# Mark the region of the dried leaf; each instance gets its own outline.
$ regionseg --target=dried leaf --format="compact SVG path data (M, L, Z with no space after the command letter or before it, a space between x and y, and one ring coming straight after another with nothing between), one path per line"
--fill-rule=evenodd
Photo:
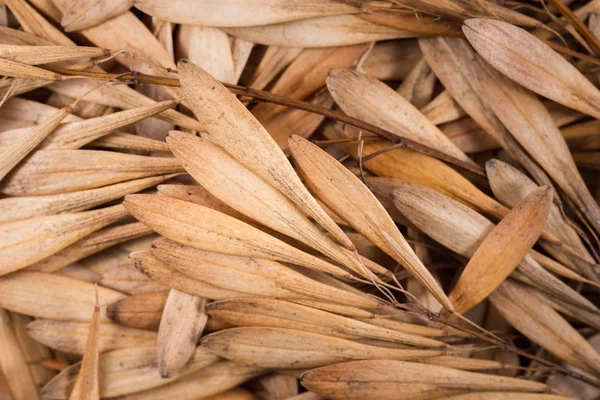
M0 247L0 275L4 275L30 265L54 254L87 235L121 219L127 215L125 210L121 205L118 205L97 210L59 215L37 217L22 221L14 221L0 225L0 235L2 239Z
M293 299L309 299L342 304L365 308L382 308L383 304L377 299L373 297L368 297L362 293L357 294L328 285L309 278L285 266L274 261L256 258L242 257L210 252L196 249L163 239L154 243L153 255L170 267L184 274L223 289L256 295Z
M547 45L524 30L502 21L487 19L473 19L465 21L463 28L464 34L478 53L496 69L530 90L566 106L580 111L600 119L600 111L597 106L600 100L600 92L570 63L556 53Z
M182 132L172 131L167 139L168 144L176 157L195 180L224 203L246 216L251 218L272 229L296 239L317 250L350 269L364 278L369 276L365 268L352 252L338 245L319 229L283 194L232 158L224 149L205 139L198 138Z
M40 150L35 152L5 178L0 186L0 192L14 196L46 195L63 193L95 188L133 179L172 173L183 172L183 168L176 159L164 157L150 157L106 151L88 150Z
M86 282L53 274L37 272L16 272L0 278L0 307L19 313L36 317L70 321L90 321L89 309L93 307L95 300L94 285ZM98 289L101 307L111 304L127 296L116 291L100 287ZM109 321L103 312L101 322ZM73 299L77 299L76 303Z
M157 16L168 21L184 24L227 27L238 26L249 26L271 24L327 15L355 13L360 11L356 8L337 1L327 0L323 1L313 0L306 1L290 0L281 1L265 0L258 0L237 4L232 2L224 3L213 0L203 0L199 1L181 0L174 3L161 0L135 0L133 5L151 16Z
M183 88L187 99L198 120L202 122L211 136L238 161L284 193L306 214L312 217L349 249L353 249L353 245L336 224L329 218L302 184L283 153L268 133L232 94L200 68L183 60L177 63Z
M147 236L154 232L141 223L130 223L128 224L107 227L91 234L76 242L72 245L58 252L51 256L28 267L28 271L54 272L76 261L115 245L137 238Z
M85 355L89 324L90 323L39 319L27 325L28 333L37 341L44 344L49 347L64 352L76 354ZM125 327L112 323L102 322L97 328L97 334L98 338L97 349L100 353L111 350L131 347L136 346L154 346L156 341L157 336L156 332ZM88 314L87 319L91 318Z
M134 0L115 0L111 1L101 0L87 0L83 1L78 1L76 6L63 11L63 15L61 20L61 24L66 32L82 30L99 24L107 20L115 17L127 11L133 4Z
M87 334L86 344L80 369L73 389L68 400L97 400L100 398L99 385L99 328L100 308L97 295L93 313Z
M347 362L315 369L303 374L301 378L301 384L310 390L325 397L335 399L391 399L398 398L398 393L402 393L403 399L411 399L445 397L467 390L475 391L508 390L523 392L539 392L546 389L546 385L538 382L464 371L444 367L401 361L381 360L369 361Z
M157 379L158 371L156 364L157 349L153 345L144 347L131 347L105 352L100 355L99 366L100 396L104 398L124 395L161 386L170 383L195 372L217 361L217 357L199 347L195 349L190 361L181 373L171 378ZM74 384L74 379L81 364L76 363L63 371L43 388L42 392L45 397L58 400L67 399Z
M377 80L351 70L340 70L336 69L328 71L327 86L335 101L345 113L418 142L464 161L473 163L466 155L453 145L451 141L407 100L383 83Z
M344 15L334 15L266 25L243 27L235 27L223 28L224 31L233 36L264 45L270 45L286 47L325 47L344 46L393 39L415 37L419 34L405 30L400 30L374 23L350 14Z
M91 47L79 46L75 47L71 46L32 46L20 45L0 44L0 58L6 60L29 65L34 65L47 64L56 62L99 57L110 55L111 51L95 47Z
M482 82L491 107L502 122L519 142L545 170L549 175L597 229L600 229L600 207L588 190L572 158L566 143L548 111L535 95L514 82L489 68L487 78Z
M597 375L600 367L600 354L565 320L553 309L543 297L535 293L518 283L507 280L494 291L490 297L491 301L509 323L527 337L564 361L572 365Z
M392 330L313 308L276 299L260 298L239 298L213 302L207 305L207 313L211 316L238 326L254 326L288 328L292 320L294 328L305 332L309 332L348 339L370 338L424 347L444 347L443 343L431 338L442 336L447 332L417 325L397 323Z
M109 305L106 310L107 316L119 324L130 327L157 331L159 326L162 313L167 300L169 291L160 291L158 292L152 292L135 294Z
M208 318L205 311L206 299L190 295L186 293L171 289L164 308L158 332L157 347L157 355L158 369L162 378L169 378L180 372L193 355L198 341L204 329Z
M122 197L128 194L137 192L161 183L173 177L172 175L159 176L132 180L112 185L104 186L99 188L54 195L38 196L9 197L0 199L0 222L3 223L37 217L41 216L83 211Z
M3 354L0 358L0 370L3 374L7 384L9 392L15 400L41 400L41 396L38 391L36 383L29 369L24 355L18 343L12 327L10 316L5 310L0 309L0 350Z
M235 363L228 361L220 361L164 386L157 388L139 392L134 394L123 396L121 400L162 400L166 398L174 398L184 400L194 400L199 392L206 397L217 394L237 386L251 379L261 375L268 371L264 369Z
M306 369L345 361L353 359L381 359L412 360L423 359L442 355L442 350L400 349L370 346L344 339L296 330L277 328L255 327L245 327L221 330L204 337L200 342L203 348L221 357L245 364L268 368L297 368Z
M391 256L411 273L424 286L436 297L445 308L452 311L452 305L437 282L415 254L383 207L365 185L342 165L324 151L304 139L293 135L290 140L290 150L300 173L313 192L330 208L360 233Z
M71 107L68 106L63 108L37 126L28 130L25 134L21 134L18 139L9 144L5 144L0 152L0 181L2 181L10 171L14 168L49 135L54 131L57 126L62 122L71 111Z
M493 223L471 209L443 195L425 187L407 183L392 192L392 197L395 205L422 231L451 250L465 257L471 257L484 239L494 227ZM553 296L574 305L594 312L596 308L593 304L540 266L531 255L526 255L520 265L518 271L528 277L533 285L542 289Z
M524 258L537 240L546 222L552 199L552 190L547 187L539 187L516 205L483 240L472 256L451 293L449 297L457 313L462 314L472 308L490 294L498 285L502 283Z
M151 228L156 232L170 239L186 245L209 251L240 256L265 258L298 264L309 268L321 270L339 276L352 278L352 275L329 263L299 250L243 222L214 210L198 205L162 196L142 195L127 195L123 204L134 217Z

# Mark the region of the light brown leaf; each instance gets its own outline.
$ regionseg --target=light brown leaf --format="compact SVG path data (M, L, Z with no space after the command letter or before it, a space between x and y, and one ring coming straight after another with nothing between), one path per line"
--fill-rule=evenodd
M424 286L436 297L444 307L451 311L452 305L437 282L415 254L381 204L363 183L340 163L321 149L306 140L293 135L290 139L290 149L295 162L306 183L317 196L330 208L360 233L391 256L411 273Z
M87 334L86 344L80 369L73 389L68 400L97 400L100 398L99 389L99 330L100 308L98 301L97 292L96 295L96 301Z
M239 101L222 85L200 68L182 59L178 64L180 77L187 100L199 121L204 124L208 133L238 161L289 197L304 213L312 217L349 249L355 248L352 243L341 230L319 206L301 182L283 153L268 133Z
M504 281L523 259L536 242L546 222L552 199L552 190L547 187L541 187L534 191L513 208L485 238L474 253L464 270L449 297L455 307L456 312L462 314L472 308L490 294L500 284Z
M505 22L491 19L472 19L464 22L463 31L468 40L478 53L496 69L523 86L541 95L564 105L600 119L600 91L569 62L559 55L547 45L526 31L520 28Z
M190 295L186 293L171 289L163 311L158 332L157 347L157 354L158 369L162 378L169 378L180 372L193 355L198 341L204 329L208 318L205 311L206 299Z

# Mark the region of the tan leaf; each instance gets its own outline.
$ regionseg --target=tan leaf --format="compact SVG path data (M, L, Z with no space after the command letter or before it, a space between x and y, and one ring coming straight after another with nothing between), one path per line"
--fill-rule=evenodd
M239 101L225 88L199 67L183 60L178 63L180 77L187 100L199 121L205 125L208 133L238 161L289 197L304 213L312 217L349 249L353 249L352 243L320 207L302 184L283 153L268 133Z
M180 372L193 355L198 341L204 329L208 318L205 311L206 299L190 295L186 293L171 289L164 308L158 332L157 347L157 355L158 369L162 378L169 378Z
M90 321L89 309L93 307L95 300L94 285L86 282L53 274L37 272L23 272L19 271L0 278L0 307L19 313L36 317L70 321ZM104 307L126 297L126 295L110 289L99 287L98 290L101 306ZM101 323L109 320L102 312ZM88 325L83 323L86 330ZM73 299L77 299L76 303Z
M505 390L523 392L539 392L546 389L546 385L538 382L471 372L424 364L400 361L382 360L367 360L342 363L315 369L303 374L301 378L302 385L313 392L332 399L393 399L398 398L398 393L402 393L404 399L446 397L451 394L458 394L464 391L478 391Z
M303 331L349 339L368 338L383 340L423 347L441 347L446 345L430 337L444 336L447 332L418 325L398 323L392 329L381 327L324 311L285 301L265 298L239 298L209 303L206 310L209 315L237 326L254 326L288 328L292 320L294 328Z
M552 199L552 190L547 187L539 187L516 205L484 239L472 256L451 293L449 297L458 313L464 313L480 302L505 280L523 259L536 242L546 222Z
M164 157L150 157L106 151L88 150L40 150L35 152L24 161L5 178L0 186L0 192L14 196L22 196L55 194L95 188L106 185L143 177L182 172L183 168L176 159Z
M155 346L148 346L144 347L131 347L105 352L100 355L99 366L100 396L104 398L124 395L165 385L197 371L217 361L217 357L199 347L195 349L190 361L180 373L170 378L157 379L158 371L156 363L157 351ZM74 384L75 376L81 365L79 362L62 371L53 380L43 387L42 392L45 397L58 400L67 399Z
M73 389L69 396L69 400L96 400L100 398L99 387L99 330L100 308L97 295L94 309L87 334L87 338L80 369Z
M22 221L14 221L0 225L0 275L4 275L30 265L45 258L74 243L87 235L121 219L127 215L126 211L120 204L112 207L77 213L36 217Z
M500 285L490 296L491 301L509 323L527 337L564 361L572 365L597 375L600 367L600 354L563 318L554 310L543 297L520 284L507 280Z
M408 360L424 359L442 355L442 350L404 349L393 349L386 347L370 346L344 339L297 330L265 327L244 327L227 329L205 336L201 341L201 346L207 350L221 357L245 364L268 368L297 368L306 369L345 361L353 359L385 359Z
M450 140L414 106L406 99L383 83L377 80L349 69L345 70L336 69L328 71L327 86L336 102L346 114L371 123L397 134L408 138L457 158L463 161L472 162L464 153L454 146Z
M301 174L312 191L330 208L360 233L391 256L417 278L421 284L427 288L445 308L452 311L452 305L437 282L415 254L381 204L363 183L336 160L315 145L297 136L292 136L290 140L290 149L295 162Z
M466 37L478 53L496 69L525 87L541 95L564 105L600 119L600 110L598 106L600 99L600 91L570 63L541 41L526 31L522 29L502 21L487 19L473 19L465 21L463 28Z
M306 19L267 25L223 28L230 35L261 44L287 47L329 47L344 46L384 40L415 37L419 34L374 23L350 14L336 15Z
M107 316L119 324L130 327L157 331L159 326L162 313L167 300L169 291L165 291L141 293L130 296L109 305L106 310Z
M352 275L329 263L299 250L243 222L219 212L202 206L162 196L144 195L127 195L123 204L134 217L151 228L156 232L174 241L203 250L248 257L257 257L294 263L309 268L318 269L339 276L351 278Z

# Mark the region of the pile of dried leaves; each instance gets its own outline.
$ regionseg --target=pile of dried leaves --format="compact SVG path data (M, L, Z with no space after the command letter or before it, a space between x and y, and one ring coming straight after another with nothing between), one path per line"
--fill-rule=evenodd
M581 1L391 0L0 0L0 251L0 399L192 399L269 400L361 399L546 400L600 398L600 206L600 75L600 0Z

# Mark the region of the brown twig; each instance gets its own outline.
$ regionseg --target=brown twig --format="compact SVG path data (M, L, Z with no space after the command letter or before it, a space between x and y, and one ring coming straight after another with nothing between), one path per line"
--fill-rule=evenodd
M549 4L553 6L557 10L571 23L576 30L586 41L591 47L594 51L597 56L600 55L600 40L593 35L589 30L585 24L560 0L547 0Z
M485 171L479 167L455 158L444 153L407 138L398 135L364 121L333 110L306 102L243 86L223 83L233 94L247 96L262 102L286 106L321 115L334 120L340 121L375 134L397 144L401 147L425 154L474 173L485 178ZM138 72L133 72L129 75L135 83L144 83L168 86L181 87L178 79L143 74ZM100 79L114 79L118 76L114 74L85 71L77 71L61 68L53 68L47 67L48 70L69 76L79 76ZM117 78L125 81L126 76Z

